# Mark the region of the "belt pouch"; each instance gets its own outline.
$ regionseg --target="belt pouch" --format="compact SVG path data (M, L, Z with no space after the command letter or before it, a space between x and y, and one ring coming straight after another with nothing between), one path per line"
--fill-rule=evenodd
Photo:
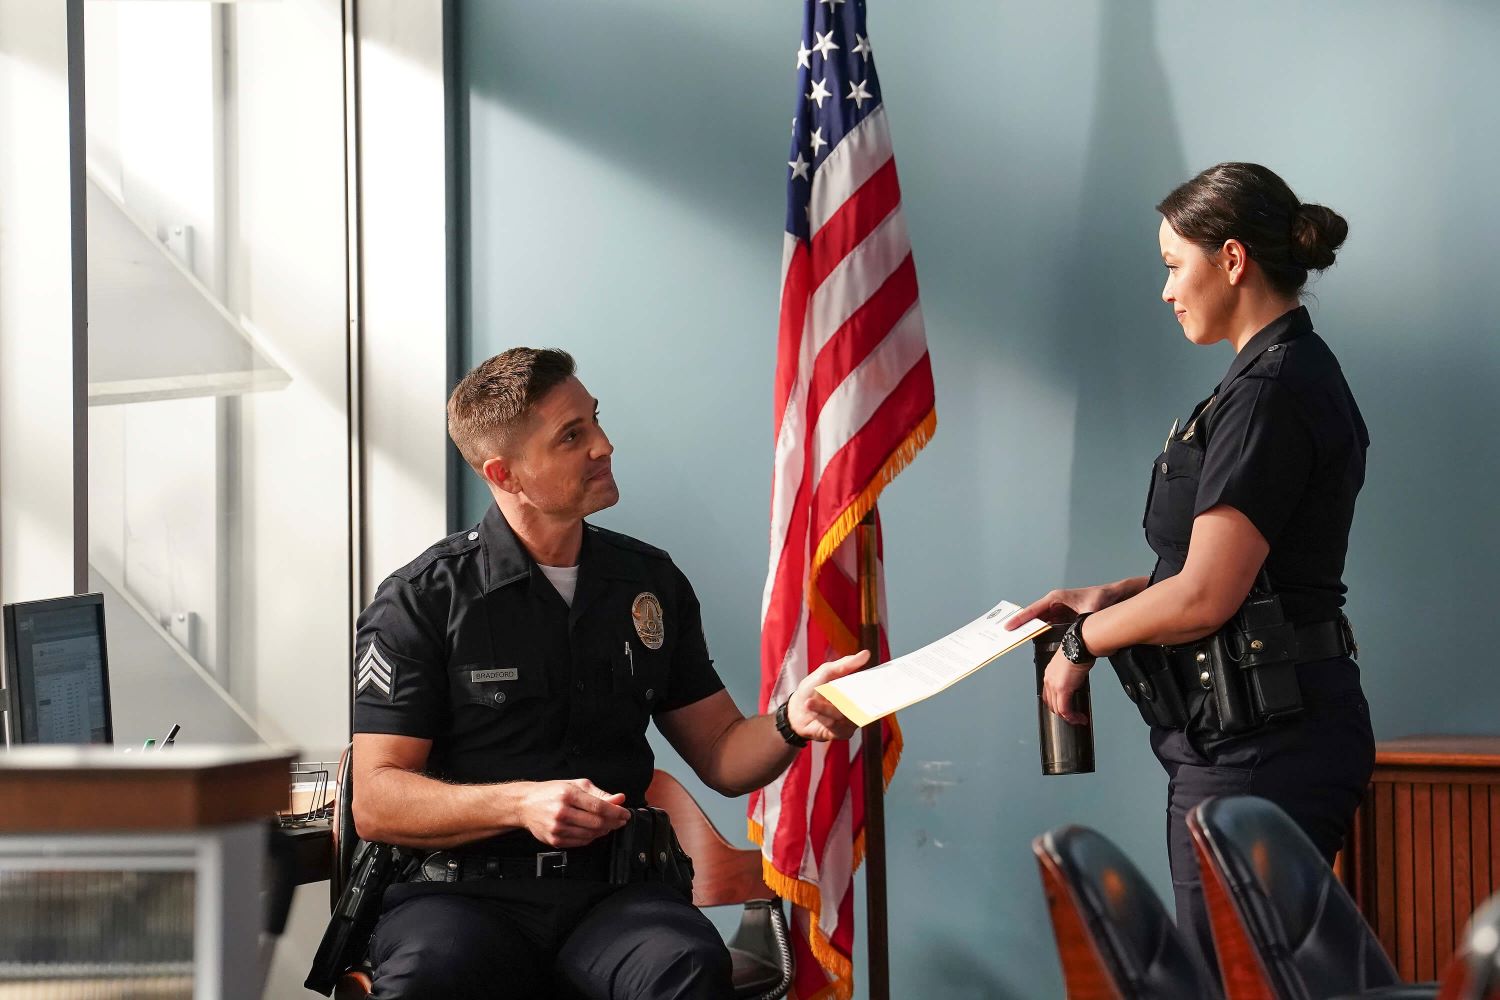
M1138 645L1124 648L1109 657L1111 664L1123 686L1128 697L1133 701L1145 722L1149 725L1178 729L1186 728L1189 717L1185 702L1163 648L1155 645Z
M636 847L637 817L636 812L632 810L632 817L625 825L613 832L610 841L609 868L609 883L616 886L625 885L637 880L636 873L639 866L635 858L638 851Z
M1220 729L1226 734L1242 733L1254 729L1263 721L1252 702L1247 673L1242 669L1238 658L1232 656L1226 637L1227 630L1222 630L1201 641L1198 648L1208 656L1208 665L1211 676L1211 687Z
M1230 639L1236 647L1238 665L1246 676L1253 707L1261 722L1267 722L1297 714L1303 709L1302 698L1296 671L1298 653L1295 627L1285 620L1279 597L1273 595L1253 596L1245 602L1233 623L1239 632Z
M693 896L694 866L691 858L679 843L668 814L659 810L652 810L657 813L656 830L658 834L658 858L664 858L662 865L662 882L680 891L690 902Z

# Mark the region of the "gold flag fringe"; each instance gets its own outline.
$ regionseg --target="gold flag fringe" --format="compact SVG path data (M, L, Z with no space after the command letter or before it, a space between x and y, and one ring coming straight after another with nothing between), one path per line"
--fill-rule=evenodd
M882 490L910 464L917 454L930 440L936 430L936 412L934 407L927 414L887 458L870 482L838 516L819 541L815 550L808 578L809 600L811 604L819 571L875 504Z

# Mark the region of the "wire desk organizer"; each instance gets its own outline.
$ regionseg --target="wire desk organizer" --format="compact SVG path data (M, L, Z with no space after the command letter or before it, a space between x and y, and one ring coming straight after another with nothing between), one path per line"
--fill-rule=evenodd
M337 763L325 761L298 761L291 764L289 775L290 782L289 809L279 816L280 827L293 829L329 821L332 816L336 794L336 784L331 777L337 769Z

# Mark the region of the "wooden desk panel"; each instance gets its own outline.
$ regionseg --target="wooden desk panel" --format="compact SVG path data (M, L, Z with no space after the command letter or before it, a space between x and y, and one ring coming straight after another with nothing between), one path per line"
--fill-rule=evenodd
M1380 743L1368 797L1357 815L1341 868L1343 880L1403 976L1408 981L1439 979L1473 910L1500 888L1500 737L1417 736Z
M0 753L0 834L188 830L272 817L288 804L288 777L292 752L256 747L175 747L170 750L125 754L108 747L21 746Z

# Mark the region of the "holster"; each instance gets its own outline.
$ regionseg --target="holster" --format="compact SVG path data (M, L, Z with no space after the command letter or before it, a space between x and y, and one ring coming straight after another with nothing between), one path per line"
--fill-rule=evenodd
M610 862L610 883L618 885L640 882L661 882L679 890L691 901L694 872L692 858L680 847L667 812L653 807L633 808L631 820L612 835Z
M331 995L341 974L364 958L370 936L379 915L384 891L396 877L401 863L400 851L391 845L361 841L357 847L352 864L352 874L334 909L304 984L306 988L327 996Z
M1251 594L1234 618L1208 641L1213 691L1221 729L1228 734L1242 733L1298 713L1304 708L1296 671L1298 648L1294 626L1285 619L1279 597L1271 593Z

